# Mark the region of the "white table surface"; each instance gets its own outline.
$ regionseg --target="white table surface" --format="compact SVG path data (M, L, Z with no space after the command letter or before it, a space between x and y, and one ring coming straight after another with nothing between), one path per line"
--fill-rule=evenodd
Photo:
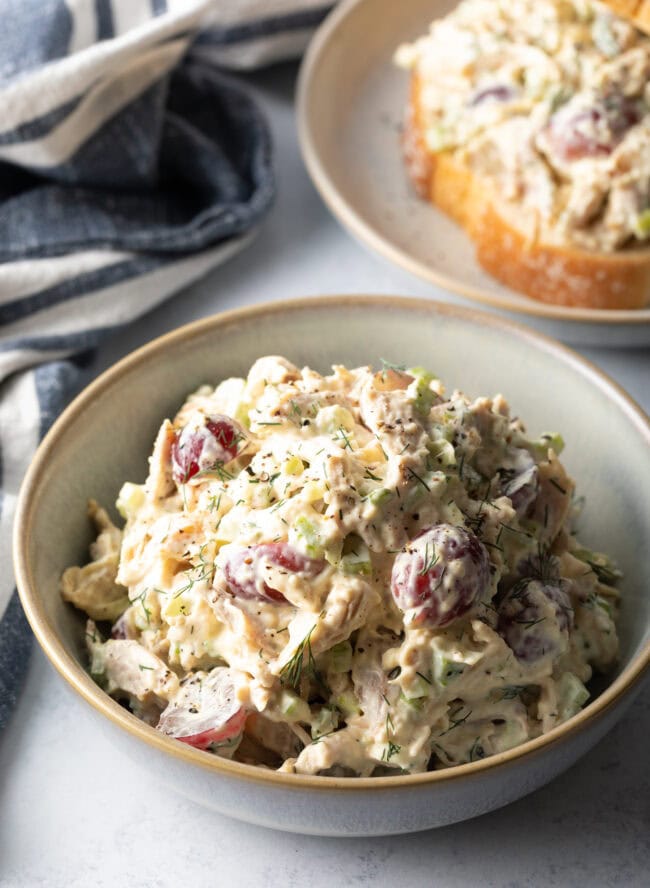
M119 886L213 886L275 888L360 885L513 886L646 886L650 860L650 787L647 738L650 734L650 686L646 688L623 720L590 754L551 784L507 808L465 823L430 832L387 838L338 840L296 836L249 826L216 814L171 793L112 746L39 652L35 649L21 700L7 730L0 738L0 886L61 888ZM324 293L381 292L458 300L371 255L349 238L323 206L303 168L297 144L292 103L294 68L289 65L248 79L268 113L274 133L279 189L277 204L250 248L104 346L88 373L88 379L133 348L181 324L224 309L280 298ZM591 349L581 352L607 372L650 412L650 349L632 352Z

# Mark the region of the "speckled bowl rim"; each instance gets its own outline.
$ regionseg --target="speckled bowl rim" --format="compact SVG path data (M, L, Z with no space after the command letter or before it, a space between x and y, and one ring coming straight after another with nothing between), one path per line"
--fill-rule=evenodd
M603 309L563 306L536 300L510 288L513 295L521 299L521 304L488 289L458 280L415 257L382 234L360 213L335 182L309 122L309 110L312 105L311 92L314 81L318 78L322 55L346 25L346 21L360 5L378 0L343 0L327 17L314 36L305 55L300 69L296 94L296 110L299 141L304 162L317 191L334 216L360 241L394 264L425 280L475 302L512 313L542 317L564 322L587 322L591 324L631 325L650 325L650 307L635 309ZM459 228L458 237L467 239L468 235Z
M425 299L380 295L336 295L284 300L228 311L193 322L157 338L124 358L103 373L77 396L54 424L40 445L28 470L20 491L14 526L13 549L17 585L22 605L36 637L53 666L76 692L98 712L118 727L149 746L183 761L226 776L291 789L330 790L392 790L414 788L446 781L465 780L488 769L497 769L510 763L522 762L573 736L595 721L636 687L650 665L650 640L646 643L615 680L587 707L562 725L541 736L512 749L479 761L432 772L385 777L349 778L286 774L216 757L169 738L138 719L104 693L68 652L47 618L28 558L26 544L38 505L38 490L51 453L55 451L70 426L93 400L107 393L117 380L134 372L152 357L209 329L215 332L232 324L254 324L266 317L303 311L344 308L354 306L367 310L399 306L405 312L451 317L460 321L495 328L526 342L531 348L545 352L585 378L622 409L628 419L646 439L650 448L650 419L624 390L592 364L565 346L520 324L468 308L461 308Z

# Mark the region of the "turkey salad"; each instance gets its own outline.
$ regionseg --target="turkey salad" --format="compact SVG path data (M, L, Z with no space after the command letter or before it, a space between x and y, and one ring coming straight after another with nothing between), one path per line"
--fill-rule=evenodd
M165 419L156 438L146 483L123 485L116 505L126 524L120 531L94 501L88 508L98 531L89 565L68 568L62 578L62 596L86 613L91 675L106 691L164 734L216 755L292 773L355 776L421 772L478 760L537 737L574 715L590 696L585 686L595 670L609 670L617 657L615 566L604 556L581 547L573 531L578 510L573 484L558 458L563 443L557 434L531 440L502 397L470 399L456 390L448 398L440 381L421 368L336 366L325 376L280 357L262 357L244 379L232 379L191 393L172 422Z

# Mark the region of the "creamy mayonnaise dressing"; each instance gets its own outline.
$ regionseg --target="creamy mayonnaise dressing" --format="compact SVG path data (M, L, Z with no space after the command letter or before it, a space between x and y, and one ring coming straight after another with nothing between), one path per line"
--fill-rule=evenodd
M650 235L650 38L613 13L603 4L584 0L464 0L446 17L433 23L428 34L396 51L397 64L416 72L420 86L419 101L424 114L426 143L432 152L453 151L476 172L495 182L500 196L535 214L545 240L605 251L646 242Z
M173 421L162 422L144 485L124 484L117 504L127 523L121 533L93 502L90 512L100 532L89 566L68 568L62 579L63 596L87 613L91 672L105 689L162 732L216 754L296 773L370 775L441 768L490 756L542 734L576 713L587 700L592 669L607 670L617 658L615 569L605 556L583 549L575 539L573 485L557 457L563 443L557 434L530 440L502 397L470 399L456 390L448 398L440 381L421 368L334 368L330 376L298 368L282 357L265 357L255 363L246 379L231 379L190 395Z

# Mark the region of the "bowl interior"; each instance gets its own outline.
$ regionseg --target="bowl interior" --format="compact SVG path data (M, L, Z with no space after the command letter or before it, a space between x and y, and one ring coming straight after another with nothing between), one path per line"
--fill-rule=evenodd
M624 569L620 671L648 641L650 620L650 561L646 555L650 530L650 473L648 426L622 394L570 352L550 341L481 314L420 301L385 297L335 297L271 305L204 320L161 339L117 365L82 394L57 423L38 453L24 488L17 525L19 560L24 568L22 591L30 606L42 611L41 634L54 632L63 657L85 664L83 616L59 598L59 577L66 566L85 562L91 536L85 508L90 496L111 509L124 480L143 481L153 440L162 418L173 415L188 393L202 383L215 383L228 376L245 374L254 360L265 353L283 354L296 363L327 372L332 363L379 365L381 360L428 367L446 382L449 393L455 386L473 396L503 392L515 413L525 419L529 433L560 430L567 444L562 460L578 482L578 492L586 496L581 537L584 544L613 555Z

